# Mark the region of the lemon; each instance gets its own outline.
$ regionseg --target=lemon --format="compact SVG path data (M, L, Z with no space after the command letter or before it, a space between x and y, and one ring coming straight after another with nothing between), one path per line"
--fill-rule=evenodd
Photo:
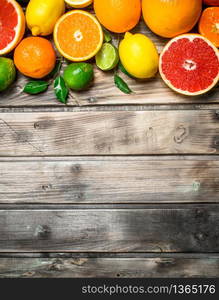
M119 51L120 59L124 67L127 71L131 75L136 78L143 79L147 79L153 77L157 73L158 69L159 61L159 57L158 52L153 42L149 38L142 34L132 34L127 32L124 38L121 42L119 46Z
M92 0L65 0L66 3L70 6L74 8L83 8L88 6L94 1Z
M28 28L29 28L34 36L40 35L45 36L51 34L53 31L55 24L61 15L64 13L65 9L65 4L64 0L30 0L26 10L26 19Z

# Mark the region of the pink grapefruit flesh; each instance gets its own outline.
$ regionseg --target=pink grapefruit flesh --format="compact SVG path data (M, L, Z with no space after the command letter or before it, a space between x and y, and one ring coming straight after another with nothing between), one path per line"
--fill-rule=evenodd
M1 0L0 3L0 55L6 54L14 49L21 39L23 37L25 29L25 19L24 14L21 7L20 6L15 0Z
M218 82L219 78L219 54L218 50L210 41L198 34L185 34L172 39L165 47L160 57L160 62L159 67L161 76L164 81L170 88L179 93L190 96L200 95L205 93L212 89Z

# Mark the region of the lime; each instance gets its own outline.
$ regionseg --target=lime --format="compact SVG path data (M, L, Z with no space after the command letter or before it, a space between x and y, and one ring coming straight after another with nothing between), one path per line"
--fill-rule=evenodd
M70 89L78 91L85 89L88 87L93 79L94 75L93 67L91 64L87 63L72 63L65 68L63 75L64 81L65 79L66 84Z
M119 61L119 56L118 51L116 47L109 43L104 43L102 47L96 56L96 64L98 67L99 68L104 71L108 71L111 70L116 67Z
M2 57L0 57L0 92L5 90L14 82L16 75L16 70L13 61L10 59Z

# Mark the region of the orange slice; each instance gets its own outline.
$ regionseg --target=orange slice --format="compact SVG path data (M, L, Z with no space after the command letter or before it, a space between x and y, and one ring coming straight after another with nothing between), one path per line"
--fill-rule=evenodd
M54 38L55 44L59 52L67 59L71 61L85 61L95 56L100 49L102 45L103 41L103 32L101 26L95 17L89 13L85 11L79 10L72 10L61 17L58 21L55 27L54 32Z
M219 7L207 7L203 12L199 22L199 30L200 34L207 38L217 47L219 47Z
M94 1L92 0L65 0L66 3L70 6L76 8L83 8L88 6Z
M20 5L14 0L1 0L0 3L0 55L3 55L8 53L13 50L23 37L25 30L25 17L22 9Z

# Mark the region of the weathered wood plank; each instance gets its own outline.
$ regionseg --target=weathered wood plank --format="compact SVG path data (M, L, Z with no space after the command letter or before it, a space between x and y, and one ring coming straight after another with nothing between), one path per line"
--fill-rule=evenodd
M219 154L219 121L218 112L209 110L201 111L186 110L187 111L141 111L93 112L92 114L88 112L68 113L64 112L56 113L0 113L0 156L40 156L93 155L119 155L174 154Z
M188 97L179 95L172 91L164 84L159 75L157 77L145 82L135 80L121 74L135 93L129 96L123 94L115 87L113 79L113 72L103 72L95 68L95 81L92 87L88 91L77 93L71 93L69 101L70 106L96 105L141 104L160 104L187 103L185 104L194 103L219 103L219 88L214 89L207 95L197 97L189 98ZM47 93L36 96L32 96L22 93L22 88L28 80L22 76L19 76L17 83L8 91L0 94L0 107L27 106L50 106L61 105L55 98L52 86ZM162 39L151 32L142 21L132 32L140 32L144 33L154 41L160 52L167 41L166 39ZM116 45L118 41L118 35L114 36L114 40L117 40Z
M174 207L173 205L168 207L159 208L155 206L154 208L141 209L77 209L25 210L0 210L0 252L219 252L218 230L219 224L219 205L201 206Z
M0 258L0 278L82 278L117 278L115 277L124 278L177 278L182 277L191 278L210 278L219 276L219 257L213 258L178 258L174 257L162 258L90 258L73 258L67 259L55 258L51 259L47 258Z
M219 160L212 158L212 160L185 159L183 160L178 157L170 159L164 158L161 160L157 158L150 161L146 158L133 157L121 158L113 158L107 157L104 159L83 157L79 158L65 159L60 161L52 160L43 161L39 159L32 160L8 161L0 161L0 203L19 203L68 204L82 204L113 203L117 204L126 203L134 203L208 202L219 202Z

